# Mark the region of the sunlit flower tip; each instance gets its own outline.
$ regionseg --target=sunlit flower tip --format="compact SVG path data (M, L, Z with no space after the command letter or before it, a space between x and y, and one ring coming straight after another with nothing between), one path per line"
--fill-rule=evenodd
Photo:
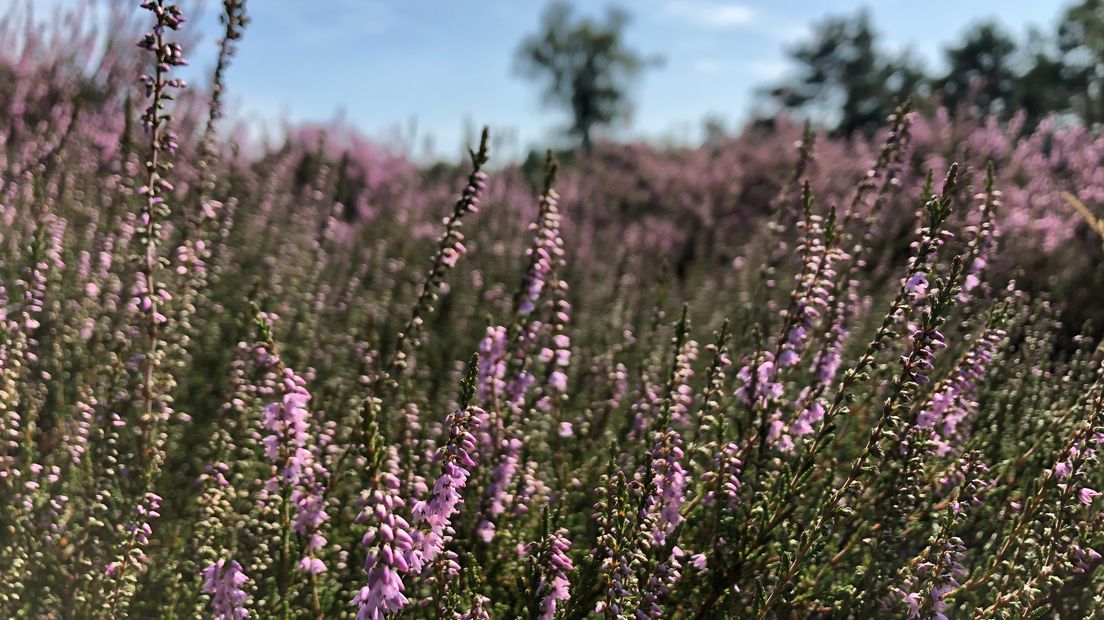
M552 373L549 379L549 385L557 391L562 393L567 391L567 378L566 374L558 370Z
M299 569L309 574L320 574L326 571L326 567L322 560L314 557L307 556L300 559L298 564Z
M1090 488L1086 487L1079 490L1079 498L1080 502L1086 505L1091 505L1093 501L1096 496L1100 495L1100 492Z
M1070 463L1067 461L1063 461L1056 464L1054 468L1054 472L1057 477L1062 478L1067 478L1070 474L1072 469Z
M905 289L907 293L922 294L926 292L928 285L928 283L925 272L917 272L908 278L905 283Z
M442 250L441 260L442 264L448 267L453 267L457 264L460 254L457 250L451 247L448 247Z

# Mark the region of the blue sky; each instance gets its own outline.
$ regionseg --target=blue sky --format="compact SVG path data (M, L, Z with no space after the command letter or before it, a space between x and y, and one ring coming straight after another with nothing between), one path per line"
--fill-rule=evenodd
M379 139L412 141L415 155L424 156L427 145L436 156L451 157L459 153L468 127L485 124L506 137L510 156L556 136L566 120L562 113L541 105L537 86L514 75L513 59L518 40L536 28L546 1L524 0L248 0L251 22L229 76L229 96L237 115L259 122L276 119L325 120L338 115ZM634 16L626 31L630 45L643 53L663 56L664 64L649 71L635 91L635 113L622 134L659 140L692 141L698 137L702 119L709 114L737 126L753 106L755 88L780 78L787 70L785 48L807 35L810 24L830 14L850 13L867 6L887 48L912 50L932 67L939 66L941 45L957 38L972 24L994 16L1020 37L1031 24L1050 31L1065 2L1054 0L715 0L623 0L619 4ZM191 23L208 34L192 59L196 76L202 78L213 63L213 43L220 0L207 0L203 15ZM577 0L578 12L600 16L610 3L605 0ZM33 0L37 3L76 3L82 0Z

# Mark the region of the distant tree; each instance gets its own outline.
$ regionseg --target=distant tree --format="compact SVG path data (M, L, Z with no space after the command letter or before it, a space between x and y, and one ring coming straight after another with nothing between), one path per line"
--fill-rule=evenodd
M995 22L988 22L970 28L961 42L945 49L944 53L948 67L947 73L933 84L942 94L944 104L952 108L967 101L982 114L995 114L1006 118L1013 111L1018 76L1014 56L1017 50L1016 42Z
M878 48L876 34L871 25L868 13L862 11L852 17L832 17L815 26L812 38L790 50L789 54L799 67L795 78L769 90L767 95L783 108L808 111L823 116L836 116L835 128L837 132L847 134L855 131L872 132L883 125L886 117L891 114L897 102L925 87L925 77L921 68L906 54L895 56Z
M1066 63L1065 56L1057 47L1052 37L1033 29L1020 49L1022 72L1017 76L1011 105L1016 111L1021 110L1026 114L1028 126L1034 126L1050 113L1073 112L1083 116L1082 105L1076 102L1082 101L1085 88L1083 71Z
M717 144L722 142L730 136L723 119L714 115L707 115L702 122L702 131L704 135L704 142L707 144Z
M1084 0L1069 7L1063 15L1058 28L1057 43L1062 55L1062 77L1068 85L1079 91L1076 103L1079 112L1088 123L1104 122L1104 0Z
M524 39L517 52L517 69L525 76L545 82L543 97L548 103L568 108L572 116L571 134L577 137L585 149L591 149L594 128L609 124L625 116L630 110L629 91L633 81L652 62L624 46L623 30L628 21L628 14L616 8L608 9L605 21L600 23L588 18L576 18L570 5L564 2L555 2L549 6L542 18L540 31Z
M1051 113L1076 115L1089 124L1104 123L1104 0L1077 0L1062 13L1056 33L1051 34L1032 29L1025 40L1018 43L996 22L986 22L968 29L962 39L944 49L947 68L943 75L929 79L907 54L893 55L880 48L867 12L829 18L813 27L813 37L788 51L798 70L791 79L765 91L774 104L826 120L839 133L876 130L898 101L909 95L924 95L934 88L949 108L968 103L976 113L1007 119L1022 110L1030 127Z

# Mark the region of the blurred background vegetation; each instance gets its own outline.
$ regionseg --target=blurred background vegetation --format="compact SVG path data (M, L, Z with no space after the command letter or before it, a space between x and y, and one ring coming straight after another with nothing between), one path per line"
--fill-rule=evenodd
M894 53L885 48L866 8L849 15L832 16L812 26L811 36L788 49L792 69L783 81L762 87L758 95L764 104L754 122L767 123L779 112L816 121L836 135L873 134L901 101L910 96L922 111L944 106L952 110L963 108L978 116L994 116L1004 121L1021 112L1029 128L1048 115L1058 114L1093 125L1104 121L1104 0L1081 0L1062 11L1056 28L1050 32L1034 27L1019 41L998 21L986 21L969 26L960 38L943 48L945 70L932 72L912 52ZM539 83L545 102L562 107L572 115L569 131L585 149L591 146L595 129L614 123L631 109L632 82L663 59L627 47L623 32L631 14L620 8L611 8L603 21L576 14L568 2L555 2L547 8L538 30L524 39L517 50L519 73Z

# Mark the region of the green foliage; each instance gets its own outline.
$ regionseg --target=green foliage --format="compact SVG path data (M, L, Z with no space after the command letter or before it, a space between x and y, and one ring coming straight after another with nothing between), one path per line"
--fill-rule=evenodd
M944 103L950 108L965 103L973 103L981 113L1007 115L1009 107L1015 96L1016 78L1013 55L1016 50L1016 44L997 22L987 22L968 29L962 41L946 49L945 55L949 68L946 74L937 80L936 87L942 94Z
M620 9L609 9L604 22L597 22L589 18L576 19L569 4L555 1L543 15L540 31L524 39L516 52L518 71L527 77L545 82L543 96L548 103L569 109L573 119L569 132L580 140L584 149L591 149L595 128L613 123L629 112L629 91L632 83L646 67L657 61L644 58L625 45L623 32L629 15Z
M1104 121L1104 1L1084 0L1064 10L1053 36L1034 29L1019 43L997 22L989 21L967 27L960 40L948 45L943 52L946 69L937 75L928 73L907 54L894 55L881 48L867 12L832 17L814 26L812 38L789 51L798 72L791 78L765 92L779 108L793 110L826 120L837 133L846 135L858 131L871 134L893 110L894 102L909 96L935 94L949 109L964 108L977 117L993 116L1006 121L1020 111L1030 127L1049 114L1073 114L1091 124Z
M1073 106L1089 122L1104 122L1104 52L1104 0L1083 0L1067 9L1057 31L1057 42L1064 65L1063 77L1076 88L1078 97Z
M872 132L881 126L900 100L917 91L924 83L923 72L907 54L895 57L878 47L876 33L871 26L869 14L863 11L852 17L832 17L815 26L812 39L789 50L790 56L799 67L798 76L790 82L771 88L768 95L784 108L812 109L834 118L836 131L847 135L855 131Z

